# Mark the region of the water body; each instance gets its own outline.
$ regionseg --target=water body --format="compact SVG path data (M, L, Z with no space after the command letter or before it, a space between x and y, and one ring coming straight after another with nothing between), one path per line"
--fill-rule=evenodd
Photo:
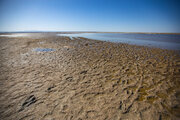
M24 37L29 35L26 34L8 34L4 35L0 35L0 37Z
M79 33L77 34L57 34L57 36L67 36L71 38L76 37L82 37L86 38L99 40L104 41L115 42L122 43L126 43L135 45L148 46L152 47L156 47L164 49L180 50L180 35L174 34L147 34L123 33Z
M55 49L49 48L37 48L33 49L33 51L40 52L46 52L55 51Z

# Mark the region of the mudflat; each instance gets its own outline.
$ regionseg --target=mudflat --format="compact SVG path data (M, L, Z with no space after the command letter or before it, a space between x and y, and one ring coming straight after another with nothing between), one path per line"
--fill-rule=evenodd
M53 36L49 36L36 38L24 37L10 38L4 37L0 37L0 119L5 120L128 120L163 120L180 119L180 59L179 52L177 51L154 48L117 43L113 43L93 40L82 38L75 38L72 40L68 37Z

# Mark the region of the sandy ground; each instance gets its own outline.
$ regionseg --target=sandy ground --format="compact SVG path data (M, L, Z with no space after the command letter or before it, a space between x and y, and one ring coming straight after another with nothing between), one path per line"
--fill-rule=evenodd
M91 40L80 38L72 40L67 37L46 36L46 37L33 38L27 37L12 38L0 37L0 119L3 120L161 120L180 119L180 58L179 53L173 51L144 47ZM50 48L55 49L55 51L43 52L37 52L33 50L36 48Z

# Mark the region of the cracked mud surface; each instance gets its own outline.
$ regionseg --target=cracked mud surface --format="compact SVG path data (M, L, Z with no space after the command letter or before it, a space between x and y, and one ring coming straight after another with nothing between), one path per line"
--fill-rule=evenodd
M1 37L0 40L0 119L5 120L128 120L163 120L180 119L180 60L179 53L173 51L137 46L98 41L81 38L71 39L67 37L58 37L48 36L50 37L32 38L9 38ZM54 49L54 51L43 52L37 52L32 49L37 48L47 48Z

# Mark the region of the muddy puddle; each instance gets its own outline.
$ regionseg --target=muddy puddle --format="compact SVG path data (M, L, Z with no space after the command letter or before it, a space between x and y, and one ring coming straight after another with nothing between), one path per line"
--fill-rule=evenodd
M55 51L55 49L49 48L34 48L33 51L40 52L48 52Z

